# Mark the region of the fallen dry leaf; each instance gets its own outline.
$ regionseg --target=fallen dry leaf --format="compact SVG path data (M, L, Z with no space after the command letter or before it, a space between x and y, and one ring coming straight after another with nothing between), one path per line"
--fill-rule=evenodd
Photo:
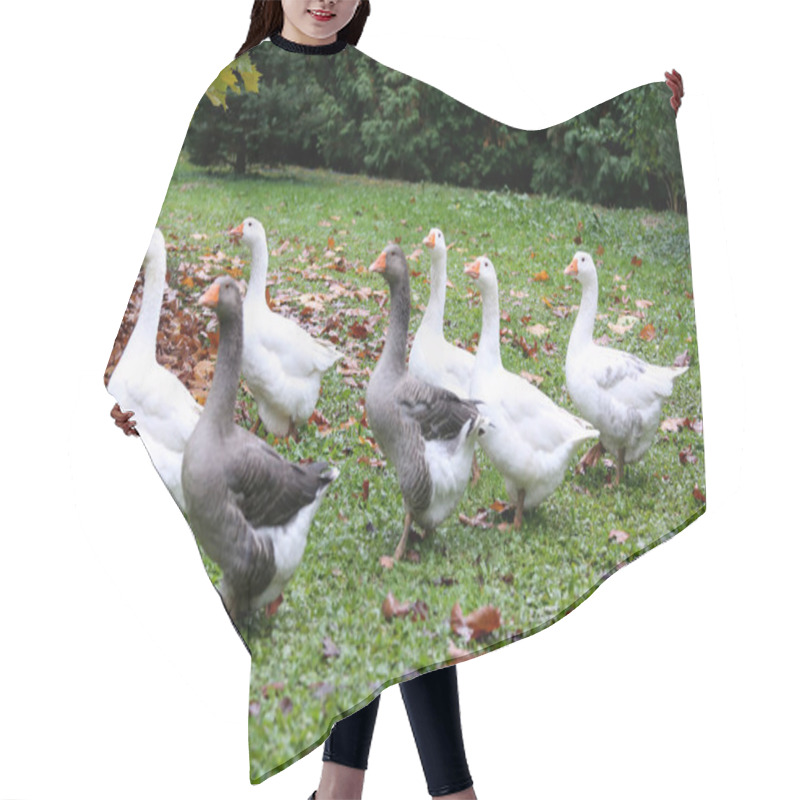
M655 328L653 324L649 323L643 327L639 334L640 338L645 341L651 341L655 338L656 334Z
M704 494L697 484L696 484L693 490L693 496L699 503L706 504L706 498Z
M293 710L293 703L289 697L283 697L279 703L279 708L285 717L287 715Z
M451 612L451 630L466 639L475 640L486 636L501 626L500 614L497 608L493 606L484 606L472 612L465 618L459 603L455 603Z
M450 659L466 660L475 656L467 650L457 647L452 640L448 640L448 655Z
M390 621L397 616L404 617L409 613L410 605L407 603L400 604L390 591L384 600L381 608L381 612L385 620Z
M393 569L395 563L393 557L386 555L384 555L379 558L379 563L382 568L389 570Z
M697 455L693 454L691 446L687 446L679 452L679 459L681 464L692 464L698 461Z
M322 647L322 654L324 659L337 658L340 654L340 650L329 636L323 638Z
M540 323L535 324L527 327L526 330L528 333L538 338L541 338L549 333L550 329L546 326Z
M677 356L676 357L673 363L673 367L684 367L690 365L690 358L688 350L686 350Z
M619 543L623 543L629 538L629 534L624 531L616 529L612 529L609 534L608 539L613 542Z

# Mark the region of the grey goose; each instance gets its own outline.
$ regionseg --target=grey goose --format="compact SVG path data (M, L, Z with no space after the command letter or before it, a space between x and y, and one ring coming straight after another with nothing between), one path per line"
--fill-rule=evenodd
M394 554L396 561L403 557L412 520L426 532L430 532L452 512L462 497L471 473L472 459L477 438L484 432L487 424L476 403L416 378L406 369L406 352L410 313L410 290L408 266L403 252L397 244L387 246L369 270L380 273L390 286L390 312L383 350L368 385L366 397L367 420L378 444L396 471L405 509L403 534Z
M222 569L223 577L218 588L229 614L235 620L278 599L301 561L311 523L327 488L338 475L338 470L322 462L302 465L288 462L266 442L233 422L242 353L242 301L238 283L226 275L216 280L200 299L200 303L216 309L220 331L219 349L215 371L205 409L185 449L182 476L189 523L204 552Z

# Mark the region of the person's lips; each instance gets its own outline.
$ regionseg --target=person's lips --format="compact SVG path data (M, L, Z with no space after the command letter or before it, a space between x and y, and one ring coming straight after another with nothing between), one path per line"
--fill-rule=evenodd
M331 20L335 15L331 12L316 9L312 9L307 12L315 19L319 21L326 22Z

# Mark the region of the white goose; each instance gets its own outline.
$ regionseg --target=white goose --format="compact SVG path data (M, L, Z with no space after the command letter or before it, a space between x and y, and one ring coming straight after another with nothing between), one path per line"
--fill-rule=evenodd
M505 480L509 497L516 502L515 527L521 527L523 510L537 506L557 488L562 481L569 461L583 442L598 436L598 432L587 423L558 406L543 393L521 377L504 369L500 351L500 322L497 278L493 264L488 258L482 257L466 267L465 272L476 281L482 296L483 308L482 328L471 385L471 396L483 403L481 407L491 423L480 444Z
M430 291L429 301L414 339L409 358L409 372L418 379L451 391L463 398L469 396L471 375L476 358L470 353L446 341L443 332L447 270L447 249L442 231L434 227L424 241L425 246L431 248Z
M230 234L239 237L249 247L252 256L251 271L244 306L244 347L242 363L242 372L257 403L259 415L267 430L279 436L296 433L295 422L305 422L313 412L319 396L322 376L342 355L331 344L314 338L293 321L273 312L267 304L265 295L269 256L265 231L261 223L253 218L248 218Z
M132 333L108 383L108 389L124 411L133 411L137 429L157 471L182 511L187 509L181 483L181 470L184 448L201 414L201 408L178 378L156 361L156 344L159 320L166 277L167 261L165 241L160 229L155 229L144 260L144 286L139 315Z
M650 364L633 355L613 348L597 346L592 337L598 302L598 280L595 266L590 254L578 251L564 273L578 279L582 288L580 308L570 337L566 362L566 380L569 393L583 416L600 430L600 443L615 455L617 464L616 483L624 478L624 465L641 459L653 442L658 427L663 403L672 393L674 380L686 371L689 367L663 367Z

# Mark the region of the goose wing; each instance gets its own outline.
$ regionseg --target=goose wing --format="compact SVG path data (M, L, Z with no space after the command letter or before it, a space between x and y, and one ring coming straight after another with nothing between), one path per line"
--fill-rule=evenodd
M408 377L398 388L395 399L402 415L413 421L419 426L423 439L427 441L452 439L458 436L466 424L477 420L479 413L476 403L468 400L463 400L451 392Z
M237 428L235 455L227 469L227 482L239 509L250 524L255 528L276 526L286 523L300 510L314 501L320 488L333 479L327 464L319 463L305 465L288 462L265 442L241 428Z

